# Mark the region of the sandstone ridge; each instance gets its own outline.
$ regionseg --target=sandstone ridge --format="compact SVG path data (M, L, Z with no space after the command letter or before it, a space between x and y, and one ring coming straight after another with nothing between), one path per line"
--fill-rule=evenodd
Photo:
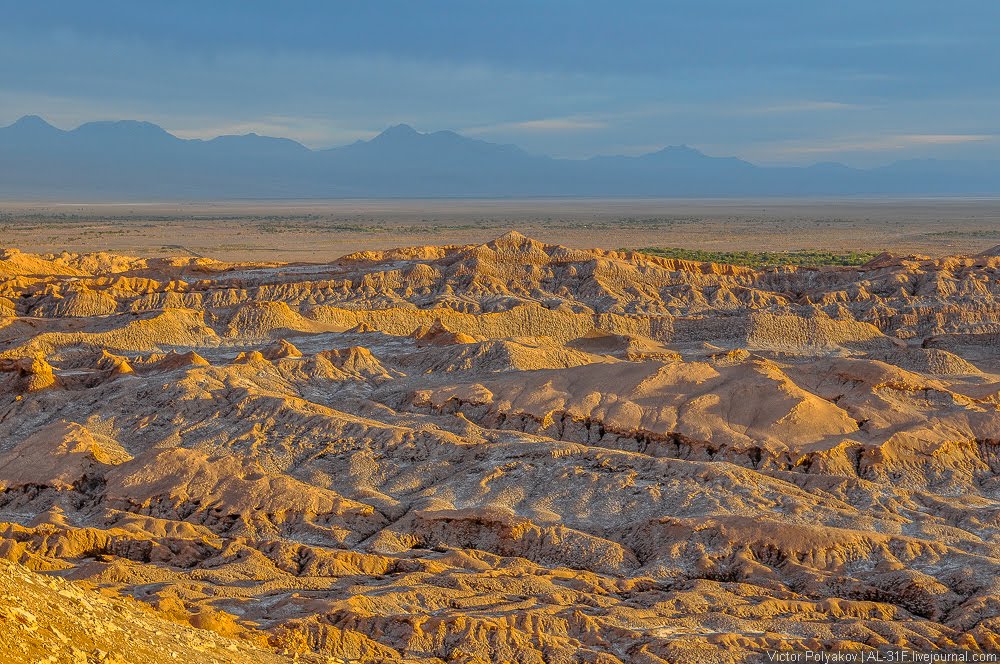
M913 647L920 650L1000 649L1000 258L995 251L943 258L884 255L860 267L757 269L545 244L512 232L485 244L359 252L328 264L234 264L206 259L0 252L0 557L4 572L0 627L39 654L52 645L74 656L137 662L164 651L194 661L276 661L597 663L741 662L772 649ZM44 601L64 607L65 618L43 619ZM119 647L141 639L151 652Z

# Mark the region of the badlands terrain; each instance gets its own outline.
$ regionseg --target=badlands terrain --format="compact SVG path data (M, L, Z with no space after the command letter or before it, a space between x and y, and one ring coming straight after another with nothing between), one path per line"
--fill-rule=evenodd
M203 256L0 252L0 559L0 659L7 661L272 661L652 664L755 661L771 650L913 648L921 651L1000 650L1000 251L965 250L952 257L884 254L861 266L752 268L547 244L511 231L490 241L357 252L321 263L224 262ZM605 242L600 230L589 230L590 245Z

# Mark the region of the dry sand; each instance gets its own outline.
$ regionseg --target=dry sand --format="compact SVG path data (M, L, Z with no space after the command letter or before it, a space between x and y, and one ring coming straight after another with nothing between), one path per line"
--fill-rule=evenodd
M471 200L432 200L254 201L207 203L130 203L104 204L0 203L0 244L34 252L112 251L141 255L204 255L223 260L329 261L352 251L413 245L482 243L514 228L542 241L574 247L636 248L653 246L716 250L779 250L820 249L838 251L881 250L937 256L973 252L1000 244L1000 200L995 199L707 200Z

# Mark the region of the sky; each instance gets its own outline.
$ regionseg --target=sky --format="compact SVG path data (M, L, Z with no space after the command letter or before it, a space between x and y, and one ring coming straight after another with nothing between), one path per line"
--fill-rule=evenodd
M65 129L105 118L150 120L184 138L255 132L292 138L316 149L370 138L392 124L407 123L421 131L450 130L492 142L513 143L533 153L572 158L606 154L641 154L669 145L689 145L715 156L738 156L761 164L798 164L831 161L869 167L910 158L1000 159L1000 3L990 0L837 0L700 0L644 2L478 0L214 2L46 1L0 0L0 126L34 113Z

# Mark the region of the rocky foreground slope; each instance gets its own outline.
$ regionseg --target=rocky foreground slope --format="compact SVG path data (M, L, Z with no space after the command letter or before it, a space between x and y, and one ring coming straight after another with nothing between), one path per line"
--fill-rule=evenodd
M38 256L7 250L0 259L0 556L12 562L2 569L29 585L2 589L0 631L17 628L38 649L60 637L23 616L40 583L58 608L64 590L126 596L107 600L166 624L213 662L283 656L367 662L734 662L777 648L1000 649L1000 257L881 257L860 268L745 268L545 245L513 233L481 246L424 247L354 254L329 265L231 265L205 259L141 259L107 254ZM157 647L137 620L104 608L79 615ZM141 655L96 637L79 648L134 662ZM82 591L34 572L84 583Z

